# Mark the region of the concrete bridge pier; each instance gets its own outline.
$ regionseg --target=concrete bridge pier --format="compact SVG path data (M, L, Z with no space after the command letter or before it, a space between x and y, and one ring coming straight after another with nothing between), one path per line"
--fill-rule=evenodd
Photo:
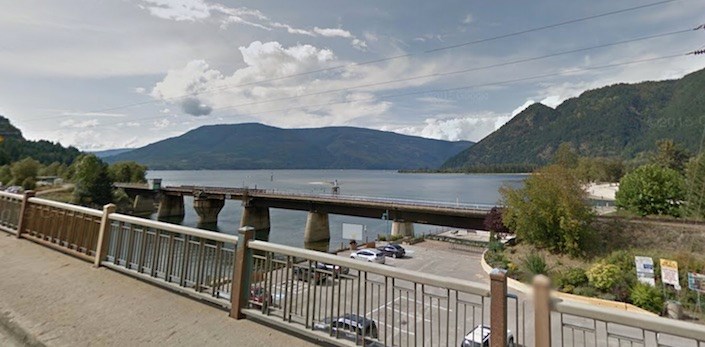
M154 206L155 202L153 198L150 196L136 195L133 204L133 213L150 213L154 211Z
M257 240L268 241L271 228L270 223L270 217L269 208L265 207L245 206L243 209L243 213L241 218L240 227L249 226L253 227L255 230L255 239Z
M158 210L158 219L173 217L184 217L185 213L184 197L180 195L179 196L167 195L163 195L161 198Z
M194 197L193 205L195 210L199 217L199 224L213 224L217 223L217 218L219 213L224 206L224 200L220 199L211 199Z
M414 237L414 228L413 223L409 222L399 221L393 221L391 233L392 236L400 235L405 237L408 236Z
M327 213L321 213L312 211L308 213L304 236L304 243L310 243L330 240L329 218Z

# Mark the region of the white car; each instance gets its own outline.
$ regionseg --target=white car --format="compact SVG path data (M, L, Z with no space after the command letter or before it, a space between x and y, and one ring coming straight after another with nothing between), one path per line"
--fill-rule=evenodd
M490 331L490 327L487 325L479 325L466 335L460 347L489 347ZM515 343L513 334L509 329L507 332L507 347L515 347Z
M350 257L353 259L364 260L368 262L374 262L380 264L385 264L385 256L382 251L375 249L368 248L360 250L351 253Z

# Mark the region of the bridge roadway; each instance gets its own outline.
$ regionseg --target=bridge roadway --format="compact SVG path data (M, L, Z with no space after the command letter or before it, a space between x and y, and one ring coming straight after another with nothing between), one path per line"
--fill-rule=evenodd
M353 216L380 219L386 214L387 219L397 221L470 229L484 229L483 224L484 218L493 206L489 205L450 203L354 196L327 194L323 195L305 194L257 189L188 186L162 187L161 192L166 195L194 196L200 199L243 200L246 207L274 208Z

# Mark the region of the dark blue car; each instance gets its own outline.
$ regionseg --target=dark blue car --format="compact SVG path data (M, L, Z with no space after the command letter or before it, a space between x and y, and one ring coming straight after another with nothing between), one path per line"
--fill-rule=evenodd
M387 256L395 258L403 258L405 255L405 251L403 247L397 244L386 244L388 245L381 246L377 248L379 250L383 252L385 256Z

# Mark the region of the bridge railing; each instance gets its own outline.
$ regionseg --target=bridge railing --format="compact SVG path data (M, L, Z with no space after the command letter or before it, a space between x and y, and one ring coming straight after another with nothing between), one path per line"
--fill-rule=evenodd
M661 317L655 315L618 309L604 306L600 303L580 302L554 297L550 292L550 279L540 275L534 283L533 290L534 317L524 317L524 319L532 319L535 326L536 346L546 345L555 346L632 346L655 347L705 347L705 327L697 324Z
M23 196L19 194L15 194L4 192L0 192L0 230L4 231L11 234L16 234L19 221L19 217Z
M102 212L94 209L37 198L28 198L22 222L17 222L23 226L19 231L23 237L44 245L73 255L92 262L96 252Z
M479 325L489 324L490 310L490 291L488 285L479 283L425 274L318 252L259 241L249 241L246 246L253 251L251 273L249 280L250 309L244 310L245 314L251 317L270 320L274 324L285 325L305 329L307 333L336 339L346 339L357 344L396 346L460 345L465 335Z
M109 216L109 230L106 256L101 265L172 289L230 309L235 251L238 238L234 236L119 214L112 212Z

